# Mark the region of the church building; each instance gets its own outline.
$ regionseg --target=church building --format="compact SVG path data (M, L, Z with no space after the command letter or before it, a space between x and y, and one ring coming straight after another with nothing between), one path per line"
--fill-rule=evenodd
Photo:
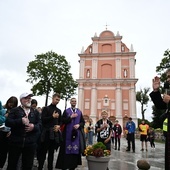
M92 43L85 50L82 48L81 54L78 54L80 58L79 63L79 79L77 79L78 85L78 107L82 112L85 118L93 118L94 123L101 118L101 114L102 110L106 110L108 113L108 117L113 123L117 119L124 128L129 117L132 117L132 120L137 124L136 101L136 91L135 86L138 80L135 76L135 65L136 61L135 57L136 53L133 49L133 47L131 44L130 50L122 41L122 36L119 35L118 31L116 35L113 32L106 29L105 31L101 32L98 37L96 33L92 39Z

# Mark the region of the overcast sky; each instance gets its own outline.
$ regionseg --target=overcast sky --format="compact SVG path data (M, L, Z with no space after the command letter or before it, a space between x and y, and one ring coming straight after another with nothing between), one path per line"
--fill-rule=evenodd
M170 1L166 0L85 0L87 1L79 0L22 0L1 0L0 3L0 73L0 90L1 92L0 99L4 104L8 98L13 95L19 97L21 93L30 91L32 85L26 82L27 77L26 70L29 62L35 59L35 55L48 52L52 50L60 55L64 55L71 66L71 71L75 79L79 78L78 70L79 72L78 55L84 45L85 50L92 42L91 37L93 37L96 32L98 36L105 29L106 22L108 25L108 30L112 31L115 35L119 31L120 35L123 36L122 42L126 44L129 49L132 43L136 53L136 76L139 80L135 88L140 91L140 88L149 87L151 88L152 78L156 75L155 68L161 61L164 51L168 49L170 45L170 24L169 20L170 14ZM151 120L151 109L152 103L150 103L145 114L147 119ZM38 99L39 106L43 106L45 102L45 97L33 97ZM140 105L137 105L137 114L139 118L141 118ZM63 101L59 105L62 111L64 108Z

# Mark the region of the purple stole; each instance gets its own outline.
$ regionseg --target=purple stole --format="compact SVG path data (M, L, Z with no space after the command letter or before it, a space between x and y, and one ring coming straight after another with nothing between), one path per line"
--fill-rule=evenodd
M79 124L80 122L81 115L81 111L79 109L75 109L75 112L73 113L77 113L79 115L75 118L72 118L71 122L66 125L66 154L79 154L80 152L80 148L79 135L79 131L77 128L77 136L74 140L73 142L72 139L72 131L73 127L75 124ZM70 108L69 107L66 111L67 117L69 117L73 112L73 110Z

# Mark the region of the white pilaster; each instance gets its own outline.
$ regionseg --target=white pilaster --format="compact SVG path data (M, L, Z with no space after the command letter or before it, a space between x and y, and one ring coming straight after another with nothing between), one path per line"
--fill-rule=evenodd
M121 61L118 57L118 59L116 59L116 71L115 69L116 74L116 78L121 78Z
M91 49L93 49L92 53L98 53L98 42L93 42L93 48Z
M116 52L121 52L121 40L117 40L116 42L115 40L116 46Z
M136 112L136 95L135 88L132 86L129 92L130 92L130 96L129 94L130 98L129 99L130 107L130 114L132 118L136 118L137 117Z
M130 78L135 78L135 59L134 58L130 58L129 60L130 66L129 65L130 71Z
M119 85L116 89L116 101L115 99L116 103L116 117L118 118L122 117L122 93Z
M92 59L92 79L96 79L97 77L97 59Z
M81 79L85 78L84 77L84 69L85 65L84 67L85 62L84 64L84 59L81 59L80 61L79 74L80 72L79 77Z
M91 91L91 110L90 117L92 118L96 118L97 108L97 92L95 83L93 83Z
M78 93L78 102L79 100L78 104L78 108L83 111L84 109L84 89L82 84L79 84Z

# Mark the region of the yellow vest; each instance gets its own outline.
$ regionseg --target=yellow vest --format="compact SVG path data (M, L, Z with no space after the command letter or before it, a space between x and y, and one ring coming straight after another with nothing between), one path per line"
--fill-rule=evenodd
M146 124L142 125L144 124L140 124L139 126L142 131L141 130L140 134L145 135L147 135L147 132L149 128L150 127Z
M163 131L167 132L168 123L168 119L166 118L163 123Z

